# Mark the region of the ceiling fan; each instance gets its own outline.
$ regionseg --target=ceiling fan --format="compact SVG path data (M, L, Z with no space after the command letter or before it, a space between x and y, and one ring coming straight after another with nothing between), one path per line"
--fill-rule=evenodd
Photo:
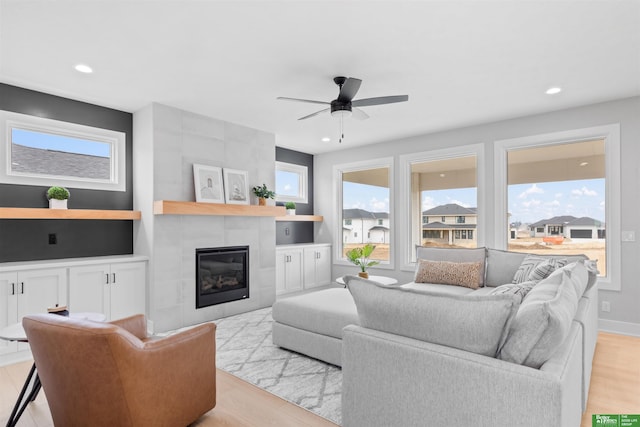
M363 107L402 102L408 101L408 95L386 96L353 100L359 89L362 82L360 79L348 77L338 76L333 79L334 83L339 86L339 93L337 98L330 102L312 100L286 97L279 97L276 99L317 104L330 105L328 107L316 112L300 118L297 120L305 120L323 113L330 111L331 115L342 119L353 115L354 118L361 120L369 118L367 114L358 107ZM344 135L342 134L341 142Z

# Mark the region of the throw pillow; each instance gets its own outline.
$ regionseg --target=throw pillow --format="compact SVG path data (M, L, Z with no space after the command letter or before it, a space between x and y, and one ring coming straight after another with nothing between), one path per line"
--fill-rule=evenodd
M428 291L417 291L400 287L383 287L376 284L367 283L355 276L346 276L348 287L354 299L361 326L418 340L451 347L484 355L494 357L503 343L519 304L513 295L454 295Z
M419 259L414 280L417 283L428 283L454 285L461 286L473 289L478 289L482 283L482 277L483 263L479 262L466 262L460 263L445 261L434 261Z
M582 261L577 261L557 270L548 277L535 285L521 305L515 317L504 345L500 350L498 358L515 363L521 364L535 368L540 368L546 361L550 359L568 334L581 297L585 290L588 280L587 269Z
M539 281L547 277L558 268L562 267L567 264L567 259L562 259L545 257L533 255L527 255L514 275L512 283L516 284L531 280L535 281Z
M521 303L534 286L536 285L537 281L527 281L522 283L514 284L507 284L496 287L490 294L493 295L508 294L516 296L518 298L518 302Z

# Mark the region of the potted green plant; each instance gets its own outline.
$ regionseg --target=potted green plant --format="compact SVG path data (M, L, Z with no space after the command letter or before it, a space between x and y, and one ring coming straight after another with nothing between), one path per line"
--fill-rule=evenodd
M260 207L266 205L266 199L274 199L276 194L274 191L268 189L265 183L261 186L257 186L253 187L253 192L256 197L258 197Z
M66 188L57 186L51 186L47 191L47 197L49 201L49 209L67 209L67 201L70 196L70 192Z
M287 202L284 205L288 216L289 215L295 215L296 213L296 204L293 202Z
M373 261L369 260L369 258L373 252L376 247L368 242L367 244L361 247L357 247L350 250L346 252L347 259L357 266L359 266L362 271L357 274L361 277L366 279L369 277L366 269L379 264L379 261Z

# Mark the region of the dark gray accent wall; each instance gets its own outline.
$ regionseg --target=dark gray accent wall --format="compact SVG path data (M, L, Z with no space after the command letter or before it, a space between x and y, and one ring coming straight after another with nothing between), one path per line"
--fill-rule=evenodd
M128 254L133 253L133 221L63 220L0 220L0 262L20 261ZM133 208L132 137L133 115L129 113L0 83L0 110L8 111L112 130L124 132L126 136L126 192L89 190L70 188L71 196L68 203L69 208L129 210ZM6 184L0 184L0 207L16 207L43 208L49 206L45 194L48 187ZM57 244L49 245L49 234L56 234Z
M276 161L306 166L308 169L308 203L306 204L296 202L296 214L310 215L314 214L314 208L313 201L314 197L313 188L313 155L292 150L279 147L276 147ZM278 221L276 224L276 245L303 243L313 243L314 239L314 226L313 222ZM277 203L279 206L283 203Z

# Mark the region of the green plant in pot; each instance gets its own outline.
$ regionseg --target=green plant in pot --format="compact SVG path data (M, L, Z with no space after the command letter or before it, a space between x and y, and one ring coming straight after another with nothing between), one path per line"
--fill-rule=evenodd
M379 262L375 261L369 260L369 258L375 249L375 246L369 243L368 243L362 247L357 247L350 250L345 253L349 261L355 265L360 267L361 271L357 274L361 277L365 278L365 279L369 277L366 269L379 264Z
M67 201L70 196L70 192L66 188L58 186L51 186L47 191L47 197L49 200L49 209L67 209Z
M266 205L266 199L274 199L276 194L274 191L268 189L265 183L261 186L255 186L252 190L255 196L258 197L260 207Z
M296 204L293 202L286 202L284 205L287 212L287 215L295 215L296 213Z

